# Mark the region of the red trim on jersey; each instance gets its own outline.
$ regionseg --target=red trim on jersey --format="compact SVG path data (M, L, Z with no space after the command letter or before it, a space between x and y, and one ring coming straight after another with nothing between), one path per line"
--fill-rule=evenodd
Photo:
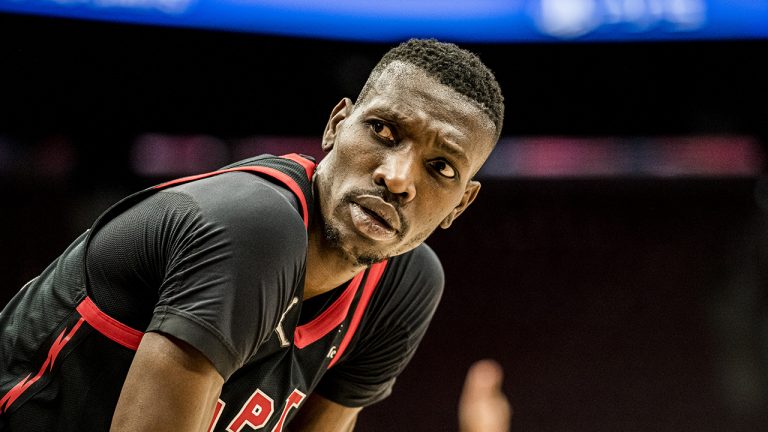
M330 363L328 368L332 367L341 356L347 347L355 333L364 313L368 303L382 276L386 268L388 262L384 261L371 266L368 277L361 296L349 327L336 353Z
M347 315L358 288L366 271L361 271L352 279L346 289L337 300L317 317L309 323L296 327L294 334L294 344L297 348L301 349L315 342L333 330L343 322Z
M275 169L267 167L248 167L248 171L254 171L263 173L271 176L283 182L299 199L302 209L302 216L306 227L308 228L309 218L307 202L303 192L299 185L288 175Z
M0 400L0 414L6 411L25 391L42 377L46 371L52 370L54 364L59 354L64 347L79 329L84 321L81 317L67 334L67 329L64 329L53 343L49 351L45 361L35 376L30 379L30 373L6 393Z
M120 322L108 315L97 307L89 297L85 297L85 299L78 305L76 309L86 322L97 331L111 340L125 347L135 351L137 350L144 333L134 329Z
M213 176L224 173L237 171L256 172L268 175L284 183L299 199L302 209L302 216L304 221L305 227L308 227L309 219L307 202L301 187L288 175L273 168L257 166L247 166L245 167L237 167L191 176L185 177L170 181L154 186L153 189L162 189L176 185Z
M285 154L279 157L283 158L288 159L298 163L303 166L306 172L308 178L311 182L316 166L315 163L307 159L296 153Z
M292 393L286 398L286 402L284 407L280 418L277 424L273 427L272 432L283 432L284 425L288 414L291 409L298 408L306 397L306 394L302 392L295 388Z

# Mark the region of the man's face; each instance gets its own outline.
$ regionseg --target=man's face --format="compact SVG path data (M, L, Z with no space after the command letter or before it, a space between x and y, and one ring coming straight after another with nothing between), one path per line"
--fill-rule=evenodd
M363 100L355 107L349 99L344 99L334 108L323 138L323 148L329 152L318 168L316 180L319 208L324 226L326 242L357 264L368 264L401 254L418 246L439 226L446 228L474 199L481 184L470 179L489 154L496 139L494 125L485 113L469 99L429 77L421 70L407 63L393 62L383 72Z

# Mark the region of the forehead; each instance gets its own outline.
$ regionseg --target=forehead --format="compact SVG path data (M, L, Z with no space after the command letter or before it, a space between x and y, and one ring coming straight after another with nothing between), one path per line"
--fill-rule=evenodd
M459 135L465 138L478 134L495 136L495 127L492 121L476 102L429 76L421 69L405 62L395 61L388 65L372 85L363 103L363 110L384 109L394 111L408 119L419 122L430 121L434 127L449 135Z

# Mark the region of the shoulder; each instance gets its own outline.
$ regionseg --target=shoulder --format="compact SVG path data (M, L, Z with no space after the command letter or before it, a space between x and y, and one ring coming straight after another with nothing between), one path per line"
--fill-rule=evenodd
M438 256L425 242L414 249L402 255L393 258L393 265L403 266L409 270L413 270L430 275L441 280L444 280L443 268Z
M419 317L427 322L438 305L443 292L445 280L443 269L439 259L433 250L427 244L422 244L413 250L390 259L378 287L373 308L380 309L386 315Z
M284 242L283 246L289 246L294 243L301 245L306 244L306 229L298 209L297 199L287 188L251 173L243 172L230 172L172 187L160 193L178 193L186 195L195 202L200 214L207 223L214 224L229 232L229 237L236 239L251 239L258 238L271 244L280 244Z
M435 291L439 295L442 291L445 280L443 268L441 263L436 253L427 244L423 244L404 254L391 258L385 276L390 276L392 283L411 285L415 284L428 287Z
M413 250L390 259L383 275L376 288L358 329L348 349L336 366L329 370L317 388L318 393L345 406L365 406L378 402L390 394L396 378L406 366L422 339L434 314L442 294L444 281L443 270L437 255L427 245L423 244Z

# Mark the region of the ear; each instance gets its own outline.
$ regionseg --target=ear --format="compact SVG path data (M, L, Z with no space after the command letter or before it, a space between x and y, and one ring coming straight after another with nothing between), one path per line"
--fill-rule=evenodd
M481 186L480 182L472 180L468 182L460 202L440 224L441 228L447 229L458 216L462 214L467 207L474 201L478 194Z
M338 131L339 125L352 111L354 104L349 98L343 98L333 109L323 134L322 143L322 148L324 152L328 152L332 150Z

